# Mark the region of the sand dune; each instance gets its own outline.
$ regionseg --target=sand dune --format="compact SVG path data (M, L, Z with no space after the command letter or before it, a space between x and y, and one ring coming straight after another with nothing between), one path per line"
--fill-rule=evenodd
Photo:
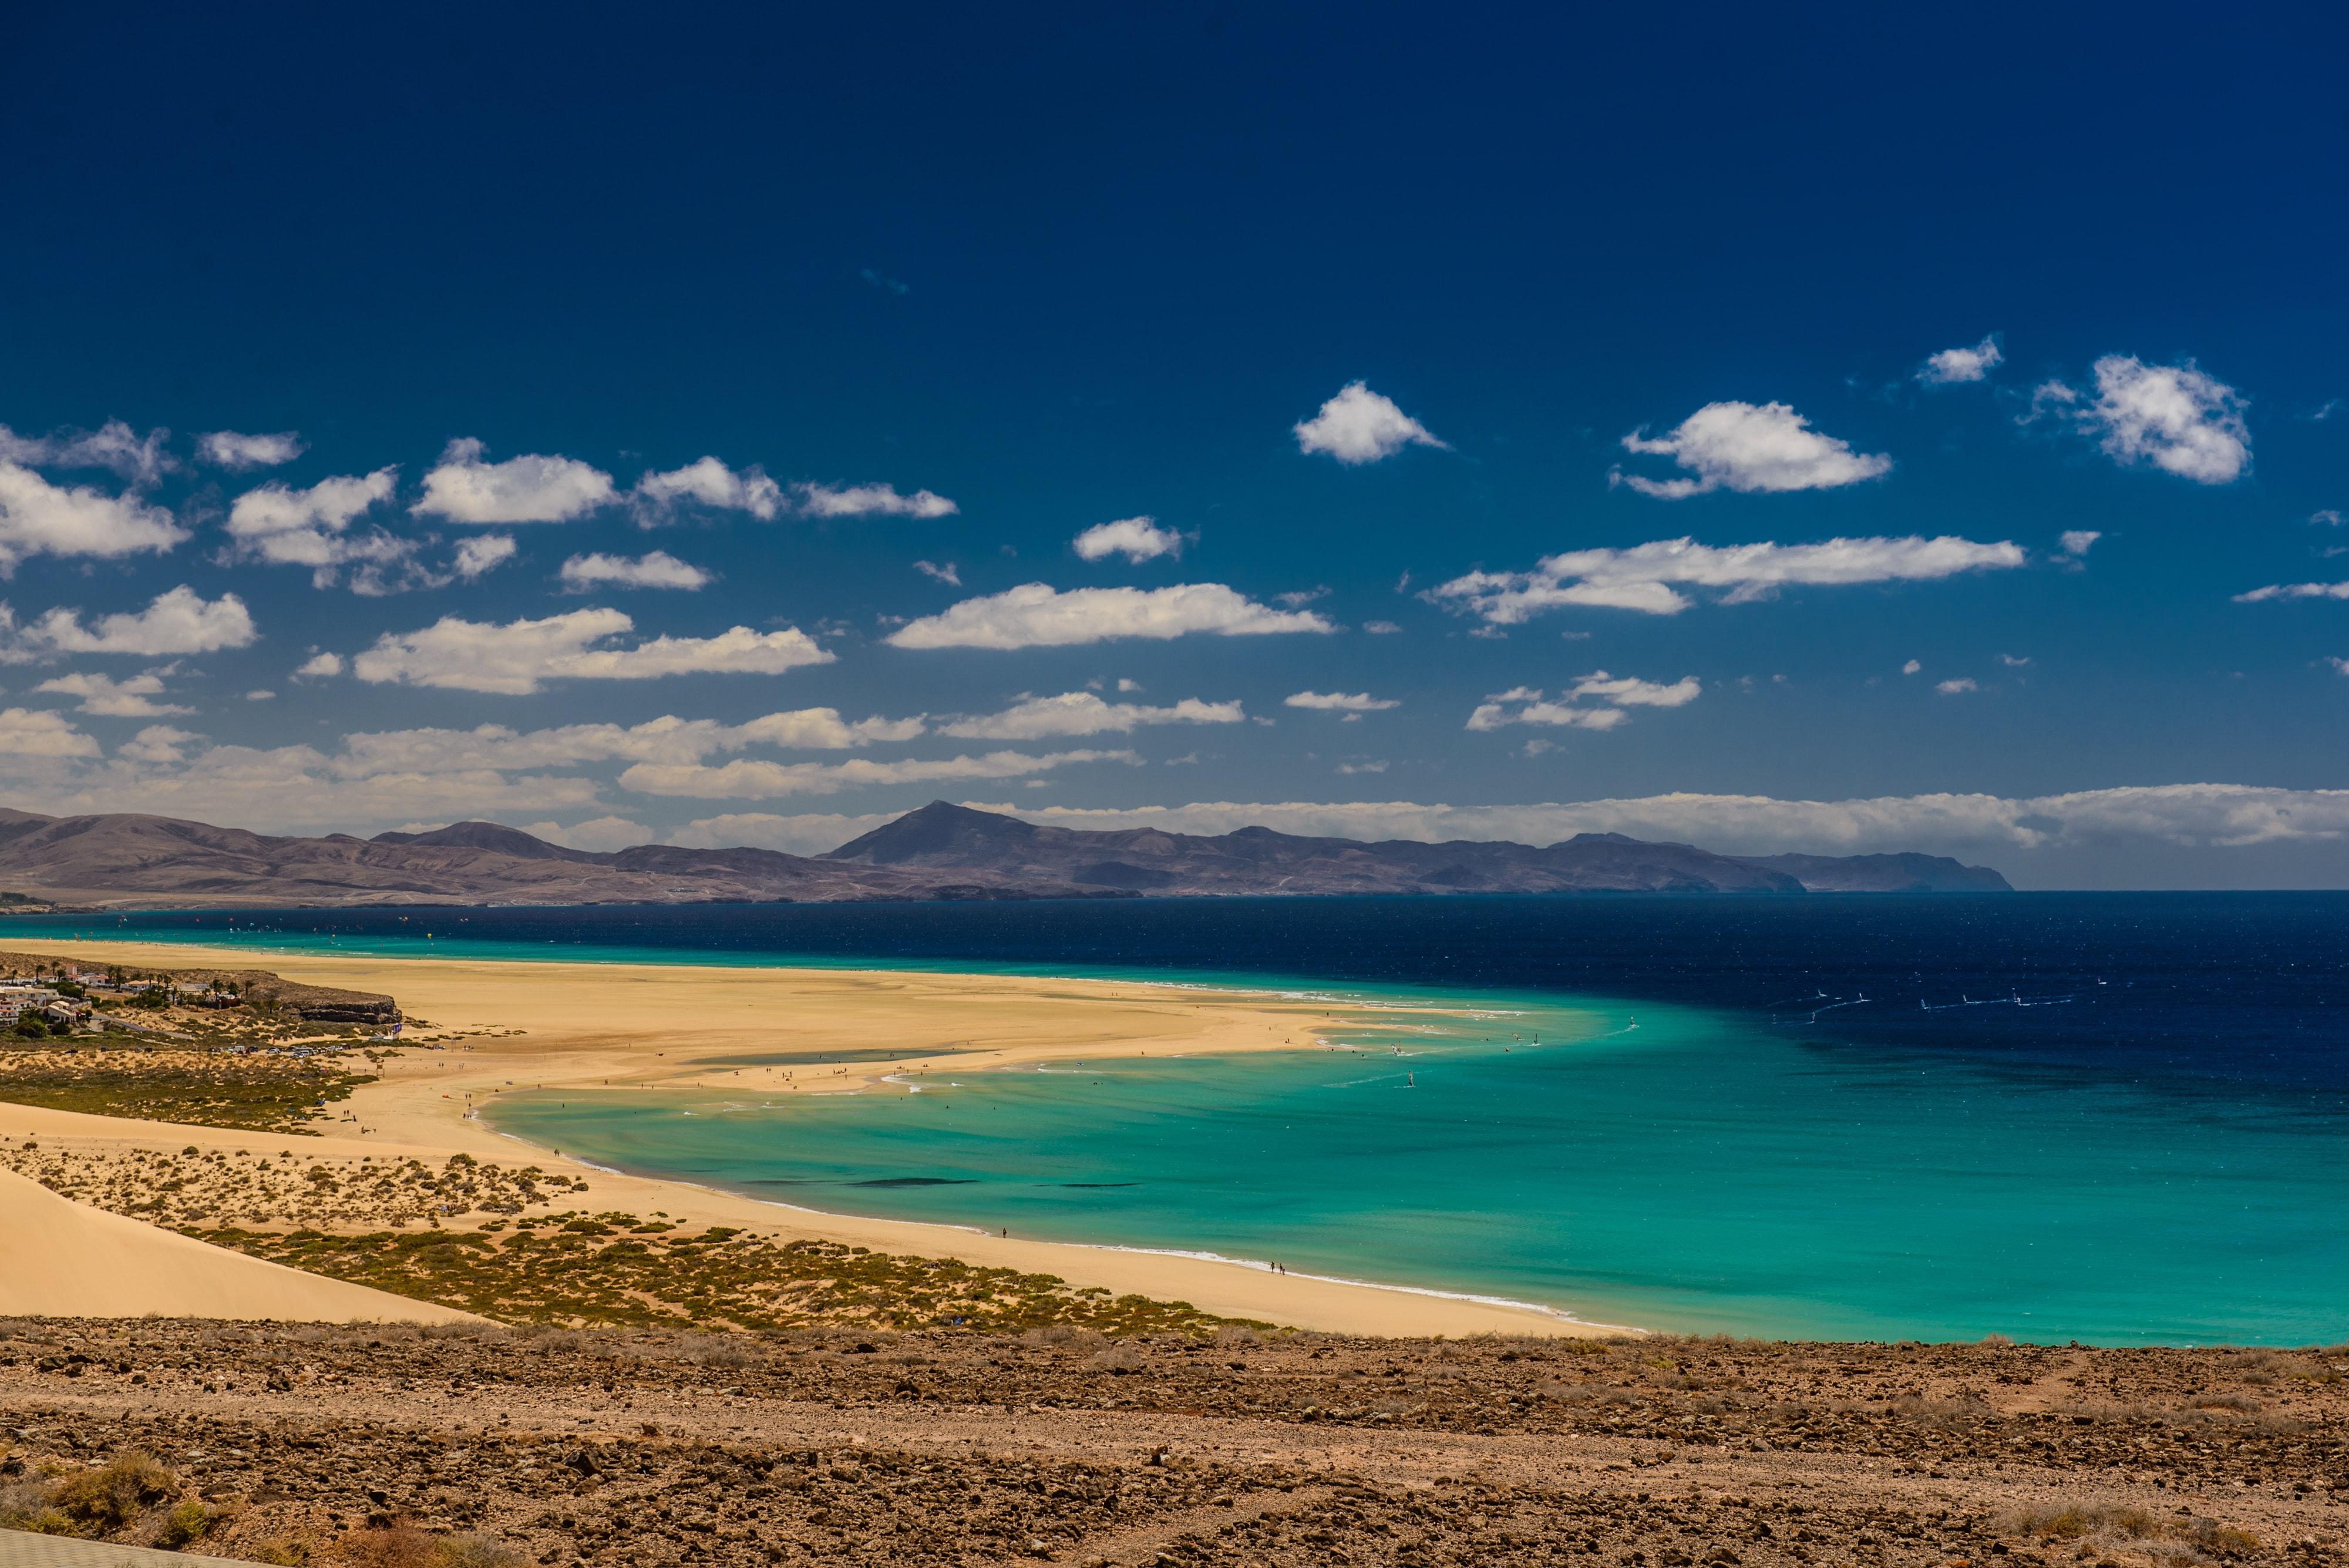
M471 1322L471 1314L291 1270L66 1199L19 1176L0 1170L0 1314L23 1316L82 1317L186 1316L291 1322Z

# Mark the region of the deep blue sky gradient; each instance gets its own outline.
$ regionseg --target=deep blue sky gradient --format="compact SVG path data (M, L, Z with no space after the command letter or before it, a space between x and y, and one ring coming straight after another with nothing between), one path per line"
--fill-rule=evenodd
M1817 799L2213 782L2320 790L2347 784L2349 603L2233 604L2257 585L2349 577L2349 531L2307 522L2349 502L2349 416L2313 417L2349 391L2344 194L2349 19L2336 7L554 7L24 8L1 57L0 421L23 433L99 424L304 432L291 483L402 465L393 526L448 440L585 459L621 483L711 453L785 479L927 487L959 503L947 520L705 519L647 534L625 514L516 529L522 558L476 584L372 600L314 587L300 569L221 562L218 518L249 479L194 470L160 492L198 534L164 559L26 562L0 591L22 621L57 605L129 610L177 583L245 597L262 640L184 663L176 725L224 743L330 747L344 731L747 716L823 703L861 715L978 711L1123 676L1153 701L1240 699L1276 725L1137 732L1146 766L1061 770L1048 786L890 787L778 804L605 798L655 834L721 811L891 812L936 794L1083 806L1265 801L1529 803L1695 791ZM1497 639L1394 586L1685 534L1714 545L1941 532L2023 545L2030 566L1906 586L1794 588L1765 603L1545 616ZM453 615L503 621L615 603L648 632L828 625L838 663L787 674L566 685L527 698L287 680L301 659ZM1035 579L1061 587L1218 581L1258 598L1326 584L1333 619L1398 621L1402 635L1208 639L966 655L882 647L888 621ZM2254 466L2223 487L2117 466L2083 440L2015 423L2033 384L2115 353L2197 364L2249 398ZM1658 501L1606 484L1622 435L1723 400L1781 400L1895 471L1842 490ZM1480 698L1602 669L1662 681L1697 674L1704 697L1525 757L1526 731L1464 732ZM2195 851L2127 841L2073 862L2078 881L2333 881L2349 874L2335 847ZM1351 469L1299 452L1289 427L1358 377L1453 443ZM722 574L701 594L560 595L551 575L568 554L658 547ZM1138 513L1201 536L1180 564L1081 563L1072 535ZM1927 389L1909 379L1923 356L1994 332L2009 358L1986 385ZM1279 705L1297 689L1369 691L1404 703L1350 726ZM2055 563L2056 536L2084 527L2105 535L2077 570ZM16 669L0 706L69 707ZM914 572L916 557L960 564L960 593ZM78 716L111 750L140 725Z

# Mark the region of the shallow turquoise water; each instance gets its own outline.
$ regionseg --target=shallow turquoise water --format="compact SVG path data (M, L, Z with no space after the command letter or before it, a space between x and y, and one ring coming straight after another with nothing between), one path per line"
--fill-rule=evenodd
M1009 1229L1015 1235L1207 1251L1323 1274L1540 1302L1599 1322L1776 1336L2131 1342L2302 1341L2338 1338L2349 1267L2342 1202L2349 1163L2331 1118L2296 1119L2284 1106L2221 1105L2183 1118L2172 1095L1825 1051L1705 1009L1501 996L1495 1018L1411 1035L1398 1058L1387 1031L1358 1030L1361 1050L1105 1064L1080 1071L931 1074L885 1093L814 1097L762 1088L758 1066L744 1067L740 1089L512 1098L498 1106L498 1126L531 1140L638 1171L674 1176L814 1209Z
M809 1073L784 1020L771 1048L727 1064L723 1091L513 1100L498 1114L516 1134L607 1162L833 1210L1009 1228L1016 1234L1278 1259L1293 1270L1540 1302L1603 1322L1783 1335L2173 1342L2339 1342L2349 1326L2349 898L2337 895L2039 895L1996 898L1262 900L563 910L302 911L13 921L13 932L221 941L273 950L686 963L802 963L1190 981L1350 993L1367 1006L1417 997L1508 1014L1413 1038L1413 1054L1319 1053L1120 1064L1076 1074L939 1075L907 1091L792 1103L761 1071Z

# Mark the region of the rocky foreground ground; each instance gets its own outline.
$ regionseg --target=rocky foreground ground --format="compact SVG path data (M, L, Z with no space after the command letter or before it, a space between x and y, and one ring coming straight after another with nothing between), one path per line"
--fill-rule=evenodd
M440 1331L40 1322L0 1325L0 1519L264 1562L404 1568L833 1562L1199 1565L1604 1563L1633 1568L1783 1565L2334 1564L2349 1511L2349 1459L2342 1441L2349 1351L2095 1350L2018 1346L1810 1345L1702 1341L1385 1343L1223 1330L1109 1338L1063 1325L1015 1336L839 1331L718 1334L656 1329Z

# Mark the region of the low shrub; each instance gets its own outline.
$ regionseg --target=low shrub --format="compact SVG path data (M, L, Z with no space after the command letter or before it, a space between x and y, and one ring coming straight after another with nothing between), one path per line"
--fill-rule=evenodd
M1144 1364L1143 1356L1130 1345L1113 1345L1092 1357L1090 1364L1097 1369L1114 1375L1124 1375L1140 1371Z
M2260 1551L2260 1542L2249 1532L2197 1515L2165 1519L2131 1505L2075 1502L2024 1511L2008 1520L2008 1532L2046 1542L2073 1542L2091 1537L2143 1541L2166 1539L2182 1543L2194 1553L2230 1559L2250 1556Z
M743 1336L726 1334L685 1334L678 1340L678 1352L684 1359L702 1366L734 1369L746 1368L759 1365L762 1358L755 1343Z
M166 1516L157 1538L157 1543L165 1550L181 1550L204 1537L216 1522L217 1516L212 1508L199 1499L187 1499L172 1508Z
M451 1536L440 1542L440 1568L523 1568L528 1560L519 1552L485 1535L470 1532Z
M438 1542L427 1532L410 1526L398 1525L388 1528L373 1528L352 1532L342 1541L338 1556L352 1568L441 1568Z
M68 1475L50 1489L48 1503L84 1533L104 1534L120 1531L155 1505L178 1496L182 1489L179 1479L147 1455L134 1451L119 1455L102 1467Z
M361 1531L345 1538L338 1550L339 1560L350 1568L527 1568L529 1561L523 1554L487 1535L472 1532L439 1537L407 1524Z

